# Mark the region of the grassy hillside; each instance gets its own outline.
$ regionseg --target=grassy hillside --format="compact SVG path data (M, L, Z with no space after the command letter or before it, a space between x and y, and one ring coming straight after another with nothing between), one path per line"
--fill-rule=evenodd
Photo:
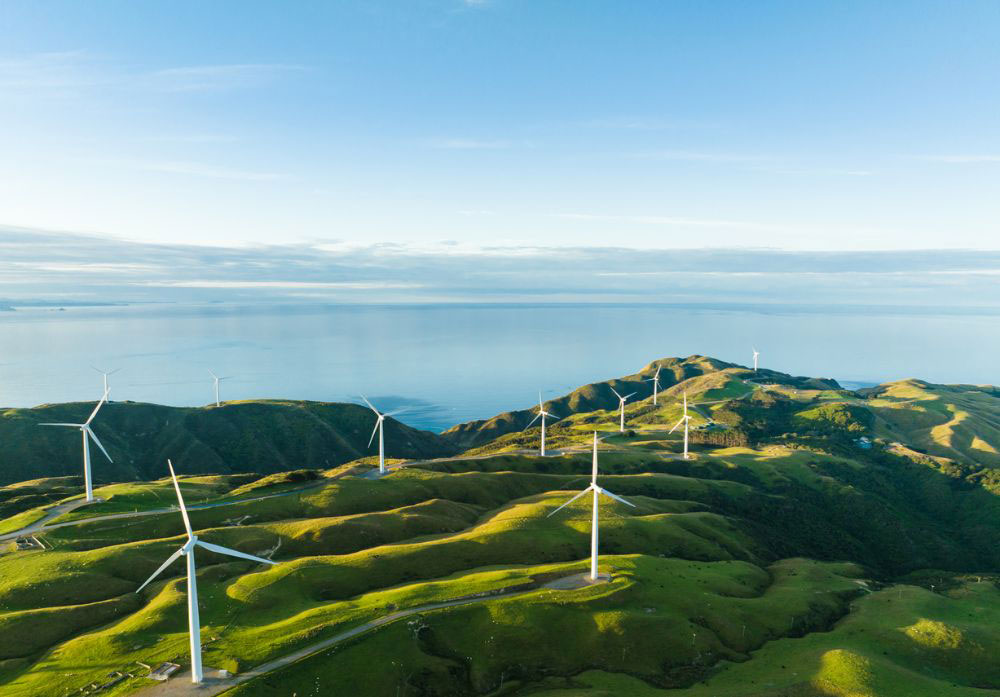
M113 402L104 406L92 426L114 461L110 464L92 444L93 477L99 482L158 479L163 476L166 459L171 457L181 471L207 473L254 472L268 473L300 468L327 468L378 452L367 447L375 419L371 411L359 405L297 401L225 402L221 407L183 408L128 402ZM44 422L83 422L94 408L94 403L72 403L0 411L0 484L45 477L82 474L81 434L73 429L37 426ZM386 454L393 457L432 457L454 453L454 448L433 433L416 430L390 418L386 420Z
M878 419L878 433L888 439L900 441L921 452L952 459L967 464L983 464L995 467L1000 466L1000 389L990 386L956 385L939 385L911 379L887 384L861 391L869 407Z
M752 389L740 381L732 380L737 375L749 379L764 380L795 387L806 388L835 389L839 388L835 381L796 377L769 370L762 370L758 372L708 357L696 355L685 358L666 358L653 361L637 373L616 379L585 385L568 394L545 402L547 410L561 418L575 414L617 410L619 402L613 391L623 395L635 393L629 404L651 400L653 389L651 381L658 368L660 388L668 402L671 396L680 397L680 391L686 389L704 395L706 399L718 399L748 392ZM528 409L506 412L489 419L463 423L443 432L442 436L462 450L480 447L504 435L521 431L531 422L537 412L537 406ZM735 393L726 392L725 378L720 381L718 375L728 375Z
M265 476L241 474L238 467L180 479L199 538L279 561L273 568L198 552L205 664L239 673L402 611L404 616L230 690L230 697L263 697L357 692L376 697L494 696L889 697L1000 695L1000 674L991 658L999 651L1000 491L991 461L961 437L961 424L973 424L990 447L995 395L987 388L898 383L855 394L829 381L798 378L695 358L677 362L657 406L648 399L628 405L628 432L619 434L615 404L593 406L603 389L577 395L577 411L551 427L550 436L559 453L544 459L523 451L537 445L538 429L505 433L467 453L397 468L385 479L366 477L370 464L292 470ZM155 470L150 481L102 485L97 492L107 502L65 513L37 534L45 549L0 552L0 694L12 697L70 694L119 670L135 674L100 695L140 694L147 684L137 664L172 660L187 666L185 584L179 562L137 596L134 589L184 540L181 517L171 509L172 485ZM600 484L636 505L601 500L601 571L612 575L611 582L582 588L557 584L587 567L591 514L586 498L549 517L590 479L590 437L602 433ZM8 528L76 489L74 480L41 480L0 488ZM692 417L692 458L680 458L679 397L688 393ZM933 430L952 409L965 411L947 447L934 440ZM305 448L275 435L271 447ZM366 441L371 422L358 426Z

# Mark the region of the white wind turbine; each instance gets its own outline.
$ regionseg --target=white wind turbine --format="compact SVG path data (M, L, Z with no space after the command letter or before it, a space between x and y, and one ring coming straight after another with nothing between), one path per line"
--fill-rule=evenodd
M110 393L108 377L120 371L120 367L109 371L102 370L96 367L92 366L92 370L93 369L103 376L103 386L105 395L109 396Z
M386 472L385 463L384 438L384 421L386 417L398 414L406 410L406 408L399 409L385 414L379 412L371 402L362 394L362 398L365 402L377 416L377 420L368 445L370 447L377 431L379 438L379 471L383 476Z
M596 581L598 577L599 503L599 495L604 495L635 508L635 504L604 489L597 484L598 461L598 436L595 430L593 446L592 479L590 485L548 515L550 517L582 496L589 491L593 491L593 505L591 539L591 566L590 577L591 581Z
M539 411L529 424L525 428L526 431L536 421L541 417L541 437L540 456L544 457L546 454L545 444L546 432L546 417L558 418L551 413L544 410L544 408L540 392L539 393Z
M92 439L109 461L113 461L90 426L99 411L107 399L107 391L101 399L85 422L81 424L75 423L42 423L41 426L53 426L77 428L82 432L84 472L86 495L86 501L90 502L94 501L91 473L91 467L89 441Z
M682 424L684 425L684 440L683 459L690 459L688 454L689 432L689 422L692 417L688 415L686 391L684 394L683 406L684 410L683 415L681 418L669 432L672 433Z
M620 395L614 388L611 388L613 393L618 397L620 403L619 407L620 411L620 432L624 432L625 418L625 403L628 398L632 397L636 393L631 393L624 396Z
M220 382L225 379L229 379L233 376L216 376L213 371L209 370L210 375L212 376L214 385L215 404L216 408L220 406Z
M753 356L754 372L756 373L758 369L759 355L760 355L759 351L755 348L753 348Z
M197 594L197 583L194 551L196 546L221 554L275 566L276 562L202 541L193 532L187 511L183 501L177 478L172 467L172 463L168 459L168 465L178 499L179 506L188 538L184 545L170 556L135 592L139 592L151 582L178 558L183 555L187 557L187 591L192 678L192 682L196 684L201 683L203 678L200 633L200 624Z
M657 405L657 401L659 385L659 375L661 370L661 366L657 366L657 370L652 378L645 380L653 383L653 405Z

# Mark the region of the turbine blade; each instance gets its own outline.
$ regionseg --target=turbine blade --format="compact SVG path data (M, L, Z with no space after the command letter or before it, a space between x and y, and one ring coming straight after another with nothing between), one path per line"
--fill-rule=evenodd
M98 412L105 402L108 396L108 392L105 392L93 411L85 422L86 426L90 424L96 416Z
M178 499L180 510L182 514L185 527L189 536L189 537L193 536L193 532L185 505L184 504L178 481L172 466L172 462L168 458L168 465Z
M585 489L581 491L569 500L550 513L549 513L547 517L550 517L578 499L592 489L592 484Z
M376 421L375 426L372 432L369 443L367 447L370 448L372 444L375 435L381 423L381 414Z
M214 380L218 380L219 379L214 373L212 370L208 370L209 374L213 377Z
M542 416L542 412L539 412L529 423L523 430L527 430L529 428Z
M619 502L623 503L632 507L636 507L636 505L621 497L606 490L602 488L598 488L599 493L607 496Z
M109 461L113 463L113 460L108 453L96 435L90 427L86 425L85 429L90 439L92 439Z
M196 544L201 547L217 553L248 560L271 565L275 565L278 563L259 557L234 550L198 540Z
M668 433L668 434L672 433L680 426L685 422L685 417L681 417L681 419L675 425Z
M367 405L377 414L381 416L380 412L376 409L374 405L363 395L361 395L362 398Z
M620 394L612 387L611 388L610 388L612 391L621 401L622 398Z
M407 407L403 407L392 411L385 414L382 416L388 417L409 411L413 408L408 406Z
M635 395L637 393L633 392L625 396L623 399L627 399Z
M61 426L70 427L81 428L85 426L85 424L67 423L40 423L39 426Z
M157 577L160 574L183 554L183 547L173 553L139 588L134 592L138 593Z

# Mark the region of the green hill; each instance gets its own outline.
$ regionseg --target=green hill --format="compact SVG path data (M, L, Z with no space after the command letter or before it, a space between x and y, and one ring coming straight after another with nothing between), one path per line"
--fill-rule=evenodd
M218 474L184 476L180 482L199 538L280 562L269 568L204 552L198 561L205 664L238 673L301 651L303 657L226 691L227 697L278 697L359 692L376 697L601 697L623 695L642 697L1000 697L1000 672L991 659L1000 649L1000 482L989 450L1000 445L990 427L1000 409L994 388L902 382L853 393L828 380L793 377L695 357L664 361L662 400L629 403L627 433L618 433L617 402L604 400L607 383L596 383L562 398L574 410L550 429L555 456L532 456L539 430L504 430L523 414L456 429L444 439L414 431L412 445L454 452L461 440L478 443L473 450L430 461L419 451L381 480L366 476L367 464L301 469L305 454L324 459L321 442L304 445L291 435L302 414L325 406L339 415L338 432L367 441L372 421L358 406L258 403L200 410L172 410L160 427L195 441L174 462L220 452ZM134 590L184 539L170 484L154 466L147 481L103 485L96 491L106 502L60 514L35 534L40 545L23 550L0 542L0 694L11 697L84 694L121 672L122 679L98 695L141 695L150 683L139 663L188 662L183 567L178 562L138 596ZM593 430L602 432L600 484L636 505L601 500L601 569L612 581L582 588L564 582L588 565L591 512L586 499L549 516L589 480ZM79 493L71 477L0 486L0 533L34 521L51 503ZM261 476L242 474L241 462L260 446L292 471ZM679 397L687 392L692 413L692 458L680 458ZM152 405L112 404L123 433L136 433L129 411ZM268 439L225 450L223 432ZM385 619L386 623L340 642L339 635ZM150 432L133 447L166 447ZM188 419L222 418L211 426L182 427ZM639 387L639 377L609 384Z
M92 472L96 482L158 479L163 476L166 459L171 457L181 470L188 473L275 472L299 468L328 468L378 452L367 447L375 419L370 409L353 404L268 400L224 403L221 407L186 408L129 402L114 402L104 405L92 427L115 462L109 463L92 443ZM44 422L83 422L96 405L92 403L45 405L29 409L7 409L0 413L0 484L61 475L81 476L82 466L80 434L74 429L37 426ZM413 458L433 457L455 453L455 449L433 433L414 429L391 418L385 421L387 456Z
M653 391L651 380L659 367L660 390L667 396L680 397L679 391L670 389L682 385L698 394L708 391L711 387L700 387L696 379L703 376L718 376L724 371L730 374L801 388L840 389L835 381L796 377L770 370L761 370L757 373L745 368L709 357L695 355L685 358L666 358L651 362L637 373L611 380L585 385L566 395L545 401L546 409L559 417L602 410L616 410L619 404L613 390L622 395L635 393L630 404L650 399ZM537 407L527 409L505 412L487 420L477 420L457 425L440 434L460 450L476 448L507 434L523 430L536 415ZM708 399L721 396L709 394Z

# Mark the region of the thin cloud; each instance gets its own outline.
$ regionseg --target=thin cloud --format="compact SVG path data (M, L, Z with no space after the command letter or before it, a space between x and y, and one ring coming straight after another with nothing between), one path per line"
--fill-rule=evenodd
M258 64L225 64L178 67L156 70L148 75L151 82L156 88L166 91L208 91L257 86L271 80L284 73L306 70L304 66L272 63Z
M815 167L791 167L769 166L753 167L755 171L769 172L770 173L797 176L801 175L805 176L816 175L820 176L827 175L832 176L865 177L871 176L875 173L869 170Z
M219 300L250 303L308 298L316 302L558 302L615 301L719 303L745 302L800 303L935 305L966 313L989 303L1000 304L995 282L1000 272L1000 251L948 250L849 252L793 252L755 248L645 249L618 247L552 247L517 244L471 245L443 239L436 243L363 244L325 240L294 244L231 247L143 243L113 238L0 226L0 300L10 305L84 297L100 302L202 302ZM670 218L671 224L731 225L741 221Z
M171 288L235 289L319 289L364 290L411 289L423 287L423 284L400 282L376 281L317 282L307 281L238 281L216 280L192 280L190 281L152 281L139 284L145 286Z
M73 97L94 91L125 90L135 93L146 92L188 92L236 89L262 86L288 73L306 70L306 66L275 63L250 63L205 65L170 67L141 72L127 70L106 59L99 59L87 51L76 50L70 51L37 53L0 59L0 96Z
M796 228L784 225L738 220L693 218L647 215L607 215L583 213L557 213L553 217L571 220L637 224L644 225L656 225L674 227L729 228L739 228L751 230L795 230Z
M995 163L1000 163L1000 154L957 154L955 155L939 155L921 156L917 158L927 161L954 164Z
M167 161L163 162L138 162L133 165L136 169L153 172L219 179L260 182L270 182L290 179L288 175L280 173L251 171L227 167L222 167L197 162L183 161Z
M95 87L113 82L114 78L95 69L96 63L90 55L83 51L63 51L38 53L0 60L0 88L6 95L19 94L27 94L59 96L74 94L83 89Z
M717 163L755 163L772 161L776 158L769 156L740 153L732 153L692 151L657 150L634 152L631 157L642 159L649 159L675 161L683 161Z
M151 142L172 143L195 144L229 143L237 142L240 139L235 136L224 134L213 134L209 133L201 134L163 134L150 136L144 139Z
M591 128L614 130L656 131L669 130L717 128L717 124L697 121L643 117L626 117L597 118L580 122L580 126Z
M492 150L511 148L514 144L508 140L489 140L469 138L432 138L421 141L424 146L437 149L456 150Z

